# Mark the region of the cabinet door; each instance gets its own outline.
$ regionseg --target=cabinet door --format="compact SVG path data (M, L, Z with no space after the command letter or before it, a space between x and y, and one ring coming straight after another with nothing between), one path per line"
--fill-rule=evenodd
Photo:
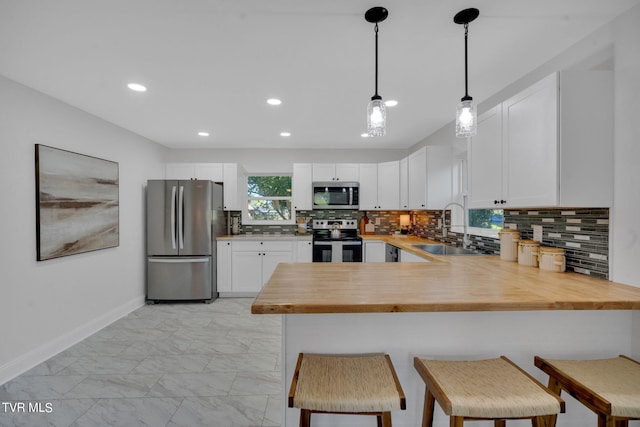
M295 262L302 263L308 262L312 262L313 258L313 248L311 240L305 240L303 241L298 241L296 248L296 258Z
M237 163L223 163L224 187L223 186L224 209L226 211L239 211L243 209L240 202L241 197L240 194L241 189L240 186L240 174Z
M557 205L558 199L558 91L557 72L531 86L503 103L503 194L508 206L520 207Z
M450 145L427 146L427 209L443 209L446 204L452 201L453 196L452 181L452 149Z
M194 175L196 179L203 180L209 180L215 182L224 182L223 168L223 164L219 163L200 163L194 165Z
M385 262L386 248L386 243L379 241L364 241L364 256L365 262Z
M400 206L400 182L399 161L390 161L392 162L379 163L377 169L378 195L378 208L386 210L397 210Z
M165 179L188 180L195 178L194 164L190 163L165 163Z
M290 263L293 261L292 256L292 252L267 252L263 253L262 258L262 270L261 285L260 290L264 286L272 275L276 268L279 263Z
M254 251L234 251L232 254L232 272L231 276L232 282L232 292L249 292L256 293L260 291L262 286L262 252Z
M399 198L400 210L409 209L409 205L408 182L409 179L408 174L408 158L402 158L399 163L399 175L400 179L399 184L400 189Z
M293 194L292 194L294 209L297 210L312 210L312 164L293 164L292 189Z
M331 164L324 163L320 164L312 164L312 180L317 182L318 181L331 181L335 180L335 164L331 163Z
M427 165L426 155L427 155L425 146L419 150L411 154L408 159L408 169L409 173L408 186L408 193L409 209L426 209L427 197L427 173L426 169Z
M501 208L505 205L499 202L504 199L502 193L502 106L498 105L479 116L477 135L472 138L469 147L469 177L468 182L469 196L468 200L469 208Z
M231 292L232 290L231 278L232 270L232 260L231 241L217 241L217 265L216 267L217 271L216 275L217 277L217 292Z
M340 181L353 182L357 182L359 177L359 164L335 164L335 176L336 180Z
M360 185L359 190L359 206L360 210L374 210L378 208L378 165L374 163L370 164L361 164L359 168L359 181Z

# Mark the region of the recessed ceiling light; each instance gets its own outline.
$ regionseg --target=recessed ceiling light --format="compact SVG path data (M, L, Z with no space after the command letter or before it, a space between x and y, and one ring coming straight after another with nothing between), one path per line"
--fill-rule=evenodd
M291 133L289 132L282 132L281 131L280 136L287 137L291 136Z
M198 134L199 136L206 137L210 135L209 133L204 131L202 131L198 132Z
M385 101L385 106L390 107L392 107L397 106L398 102L399 101L393 100L387 100L389 101Z
M147 88L143 85L136 83L129 83L128 86L128 88L134 91L140 92L144 92L147 91Z
M360 136L364 138L368 138L369 136L369 134L367 133L362 133Z
M267 103L274 106L280 105L283 102L279 99L275 98L271 98L267 100Z

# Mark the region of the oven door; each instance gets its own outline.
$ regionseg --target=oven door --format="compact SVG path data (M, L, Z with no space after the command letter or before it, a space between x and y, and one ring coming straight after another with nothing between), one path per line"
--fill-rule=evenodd
M313 262L362 262L362 241L357 240L355 241L313 241Z

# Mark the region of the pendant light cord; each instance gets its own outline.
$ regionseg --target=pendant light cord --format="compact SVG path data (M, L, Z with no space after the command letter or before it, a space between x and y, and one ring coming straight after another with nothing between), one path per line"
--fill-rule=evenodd
M378 25L377 21L374 28L375 34L375 94L373 98L371 99L380 99L380 98L378 94Z
M464 23L465 35L465 87L465 96L462 100L467 100L471 99L471 98L468 93L468 64L467 66L468 60L468 51L467 47L468 33L468 23Z

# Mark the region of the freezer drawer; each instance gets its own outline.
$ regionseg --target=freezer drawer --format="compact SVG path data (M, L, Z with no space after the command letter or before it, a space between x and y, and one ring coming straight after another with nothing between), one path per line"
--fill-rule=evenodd
M208 256L201 257L149 257L147 263L147 300L210 300L218 296L212 285L212 259Z

